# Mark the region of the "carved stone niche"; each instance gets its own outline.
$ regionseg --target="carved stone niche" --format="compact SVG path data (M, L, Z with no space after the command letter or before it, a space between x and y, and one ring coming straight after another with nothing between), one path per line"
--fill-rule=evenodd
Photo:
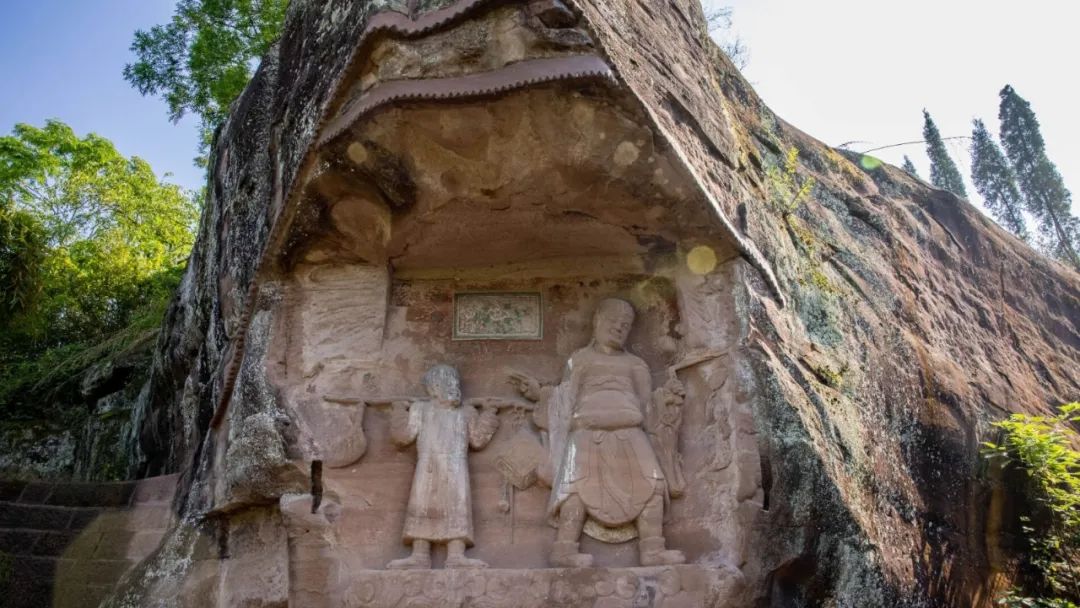
M390 106L351 124L348 113L417 56L402 42L372 53L337 120L337 135L327 140L280 254L280 272L286 287L268 362L291 424L289 454L299 462L323 461L322 488L333 497L334 517L321 519L316 551L294 546L293 555L305 555L304 571L332 572L327 606L711 606L744 605L741 569L747 561L746 534L762 504L761 473L739 346L746 334L734 301L745 267L731 244L718 239L712 212L672 151L661 144L642 112L605 86L565 83L521 88L482 100ZM636 314L622 346L633 358L633 372L615 371L613 383L634 385L643 419L612 423L611 436L643 434L626 449L648 451L655 462L662 546L640 528L590 510L574 549L592 560L558 562L551 499L559 465L536 413L544 399L510 382L516 371L535 379L542 393L564 384L568 361L594 341L595 311L612 296L631 304ZM446 558L460 548L433 532L429 561L402 562L423 538L403 538L416 485L445 477L416 470L429 446L400 448L400 425L438 405L491 411L498 425L487 442L472 440L471 413L460 417L472 451L457 455L466 473L472 532L464 543L469 557L490 566ZM472 23L477 32L497 33L503 49L553 48L537 36L512 29L572 18L539 3L532 14L498 9L495 26ZM420 381L438 363L453 366L460 377L460 403ZM496 57L451 47L489 71L514 63ZM425 78L438 78L436 62L420 62ZM559 47L550 57L581 52L582 44ZM297 529L289 542L316 542ZM410 570L387 569L389 563L426 566ZM325 568L312 565L313 556L333 563ZM602 382L604 373L582 382Z
M379 352L365 377L356 363L325 364L316 376L304 377L302 349L295 349L298 387L289 388L292 408L308 407L327 385L343 400L349 389L357 404L368 403L362 424L338 427L310 425L310 453L330 457L328 446L351 434L363 437L367 449L359 460L341 468L327 467L322 483L338 497L340 513L333 525L337 542L334 560L343 587L338 593L361 606L427 605L449 598L492 601L492 605L547 606L555 597L566 606L586 605L585 599L631 602L638 597L683 597L688 605L723 605L712 600L737 595L738 565L746 559L742 539L748 509L759 509L761 497L756 453L746 456L754 441L734 396L736 344L720 342L738 335L734 318L710 319L710 338L691 340L687 304L733 315L730 288L739 263L724 263L706 277L688 276L674 255L671 266L649 274L567 275L562 268L538 269L528 278L491 280L482 269L460 269L455 277L406 272L393 276L386 300L365 299L378 313L362 314L344 307L342 314L357 318L385 318ZM593 565L573 574L550 565L556 534L549 512L551 473L537 472L537 462L546 459L539 430L528 408L500 407L497 428L488 445L467 456L473 535L469 556L487 562L491 570L444 570L445 556L436 544L430 571L386 570L387 563L410 555L401 538L417 463L415 448L401 450L393 440L393 401L420 398L425 392L419 380L430 365L447 360L460 370L463 403L481 398L528 404L507 380L514 371L525 371L548 385L558 384L570 355L589 344L595 309L608 296L618 296L632 303L638 314L626 342L628 351L648 364L651 385L662 388L674 374L686 390L674 427L674 450L666 455L680 466L682 481L675 497L675 478L665 466L670 492L662 529L668 548L685 552L687 564L640 567L639 538L633 528L600 526L590 519L580 540L581 552L593 556ZM453 340L455 293L539 293L545 330L540 340ZM330 296L308 293L293 304L307 335L288 338L294 345L320 342L316 333L350 335L328 319L303 315L306 299ZM662 441L649 437L662 462ZM323 378L341 375L337 384Z

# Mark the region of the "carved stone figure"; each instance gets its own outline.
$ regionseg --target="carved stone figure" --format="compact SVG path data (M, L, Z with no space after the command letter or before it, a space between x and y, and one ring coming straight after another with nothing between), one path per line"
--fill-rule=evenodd
M685 495L686 481L683 471L681 456L678 450L678 438L682 420L682 406L686 392L680 381L672 374L667 383L654 391L648 419L646 425L666 480L669 495L674 499Z
M472 507L467 456L469 447L480 450L488 443L498 427L497 409L485 402L481 413L472 404L462 406L459 373L450 365L436 365L425 374L423 382L429 398L411 403L399 400L393 404L391 431L394 441L402 447L416 442L418 456L407 509L403 533L404 543L412 545L412 556L390 562L387 567L391 569L425 569L431 567L430 547L434 543L448 544L447 568L482 568L488 566L483 561L464 557L465 547L473 545Z
M588 521L608 530L633 525L639 538L639 557L642 565L678 564L686 560L681 552L666 549L661 527L669 484L644 427L654 397L647 363L623 349L635 317L632 306L621 299L608 299L601 302L594 316L593 339L589 345L575 352L567 363L561 383L554 387L542 387L534 378L515 372L510 379L524 397L540 402L533 420L547 435L552 486L547 513L558 530L550 558L551 565L566 567L589 567L593 556L578 552L579 539ZM672 379L667 390L657 391L661 410L682 403L682 386Z

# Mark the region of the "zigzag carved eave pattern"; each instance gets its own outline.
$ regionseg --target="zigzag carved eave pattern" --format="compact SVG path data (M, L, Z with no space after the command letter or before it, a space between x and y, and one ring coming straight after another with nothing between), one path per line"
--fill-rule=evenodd
M330 142L366 115L379 108L395 102L458 99L491 95L551 82L566 80L595 80L615 83L613 71L602 59L594 55L574 56L526 60L518 62L497 70L457 77L393 81L378 85L351 103L327 125L318 141L320 147Z

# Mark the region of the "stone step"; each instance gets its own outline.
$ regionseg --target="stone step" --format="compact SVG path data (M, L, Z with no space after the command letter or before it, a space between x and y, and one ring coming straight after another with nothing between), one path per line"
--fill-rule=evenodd
M25 504L32 504L77 507L121 508L129 506L140 482L50 482L0 481L0 500Z
M132 566L133 562L128 560L76 560L45 557L17 557L11 562L6 583L0 596L0 607L43 607L62 608L95 607L128 569Z
M68 530L76 511L70 508L39 505L22 504L9 502L0 502L0 528L9 529L48 530Z
M106 513L124 513L125 511L110 510L98 508L81 508L59 507L40 505L27 505L0 501L0 529L55 530L78 530L84 528ZM147 507L136 505L144 511L148 508L161 509L157 504Z
M23 607L80 608L97 606L126 571L156 548L172 519L171 503L178 477L172 475L131 482L35 482L0 480L0 575L0 602L0 608Z

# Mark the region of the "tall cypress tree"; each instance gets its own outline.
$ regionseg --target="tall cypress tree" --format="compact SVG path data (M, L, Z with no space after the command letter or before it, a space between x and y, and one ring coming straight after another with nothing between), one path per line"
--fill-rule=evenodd
M998 223L1026 242L1029 238L1023 213L1023 198L1017 185L1015 173L1002 151L992 137L982 120L975 119L972 135L972 179L978 192L983 198L987 207Z
M947 152L939 131L928 112L924 108L924 128L923 133L931 163L930 180L934 186L951 192L966 199L967 195L961 175L956 165Z
M918 173L916 168L910 158L906 155L903 156L904 161L902 165L902 169L911 175L917 178L920 177Z
M1071 215L1071 195L1066 188L1056 166L1046 157L1045 146L1038 122L1028 102L1019 96L1012 87L1007 85L1000 91L1001 103L999 111L1002 144L1016 174L1017 182L1023 194L1028 211L1039 220L1039 231L1049 253L1080 269L1080 256L1076 253L1080 245L1080 221Z

